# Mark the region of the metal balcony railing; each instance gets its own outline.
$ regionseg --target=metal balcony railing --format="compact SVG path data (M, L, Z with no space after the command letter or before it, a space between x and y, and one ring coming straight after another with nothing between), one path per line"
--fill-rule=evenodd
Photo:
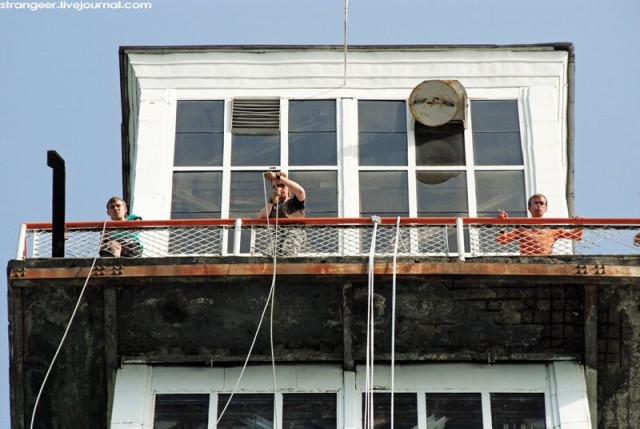
M461 260L481 256L626 255L639 255L640 249L634 241L640 230L640 219L574 219L486 218L329 218L281 219L277 222L260 219L221 219L103 222L74 222L65 224L65 258L90 258L100 254L110 240L139 243L139 251L134 257L215 256L273 256L298 257L369 256L375 229L375 253L379 255L456 257ZM48 223L29 223L22 226L16 259L50 258L52 254L52 225Z

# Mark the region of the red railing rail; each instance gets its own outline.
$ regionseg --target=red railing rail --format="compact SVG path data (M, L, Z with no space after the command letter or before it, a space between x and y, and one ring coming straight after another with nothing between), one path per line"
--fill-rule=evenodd
M363 254L368 235L366 231L375 225L381 229L384 243L399 228L404 229L404 253L466 257L482 255L513 255L518 250L496 244L496 232L503 229L532 228L578 228L585 232L579 242L563 243L564 249L557 249L554 254L594 253L599 250L606 254L634 254L640 252L640 247L634 245L635 236L640 232L640 218L511 218L399 217L373 217L341 218L267 219L253 218L231 219L185 219L163 220L66 222L65 227L69 257L89 257L100 244L100 231L126 231L139 237L146 249L143 256L200 255L268 255L270 231L277 226L283 233L289 230L298 232L305 243L300 252L306 255L344 255ZM22 225L16 258L47 257L51 245L52 222L31 222ZM383 252L389 253L387 244Z

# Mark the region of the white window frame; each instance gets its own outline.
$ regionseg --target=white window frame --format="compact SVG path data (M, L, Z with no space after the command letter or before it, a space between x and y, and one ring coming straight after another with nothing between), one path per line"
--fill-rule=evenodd
M483 407L483 429L491 429L490 393L543 393L545 398L546 422L547 429L591 429L588 401L583 366L571 361L556 361L547 363L494 364L466 363L429 363L396 365L394 369L394 392L401 393L409 392L418 394L418 429L426 429L425 395L429 393L480 393ZM209 429L214 429L217 417L217 394L232 394L242 371L241 367L222 368L159 366L140 364L125 364L117 371L110 429L153 428L155 394L210 394ZM276 400L279 429L282 422L282 395L289 393L337 393L337 428L362 429L362 395L365 390L365 366L358 366L355 372L343 371L340 365L322 364L299 365L279 365L275 367L275 377L277 388ZM246 367L235 393L255 393L274 394L274 369L270 364ZM377 365L373 371L375 392L391 392L391 368L387 365Z

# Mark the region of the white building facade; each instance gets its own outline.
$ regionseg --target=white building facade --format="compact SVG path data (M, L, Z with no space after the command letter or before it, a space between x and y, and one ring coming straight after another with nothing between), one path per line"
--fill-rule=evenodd
M121 47L125 197L145 219L255 218L268 196L262 173L276 167L305 187L307 217L494 217L500 208L515 216L527 216L526 197L537 192L548 196L550 218L572 215L573 197L573 53L570 44L508 46L363 46L353 47L325 46ZM332 428L474 428L493 429L591 428L583 366L574 360L496 363L489 358L487 363L415 362L368 364L346 369L340 365L297 362L251 365L245 370L236 363L206 369L125 362L117 373L111 418L111 428Z

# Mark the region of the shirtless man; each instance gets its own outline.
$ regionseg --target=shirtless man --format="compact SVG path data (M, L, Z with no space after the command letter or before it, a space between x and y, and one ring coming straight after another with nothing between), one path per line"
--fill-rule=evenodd
M497 241L499 245L506 245L514 241L519 240L520 254L525 256L538 255L551 255L553 251L553 247L555 242L560 239L581 240L583 236L583 229L573 229L569 230L563 229L519 228L511 231L502 230L498 232ZM535 194L528 199L528 210L533 218L539 218L543 217L547 210L547 198L541 194ZM499 210L498 217L502 219L508 218L508 213L503 210ZM578 215L575 219L581 219Z

